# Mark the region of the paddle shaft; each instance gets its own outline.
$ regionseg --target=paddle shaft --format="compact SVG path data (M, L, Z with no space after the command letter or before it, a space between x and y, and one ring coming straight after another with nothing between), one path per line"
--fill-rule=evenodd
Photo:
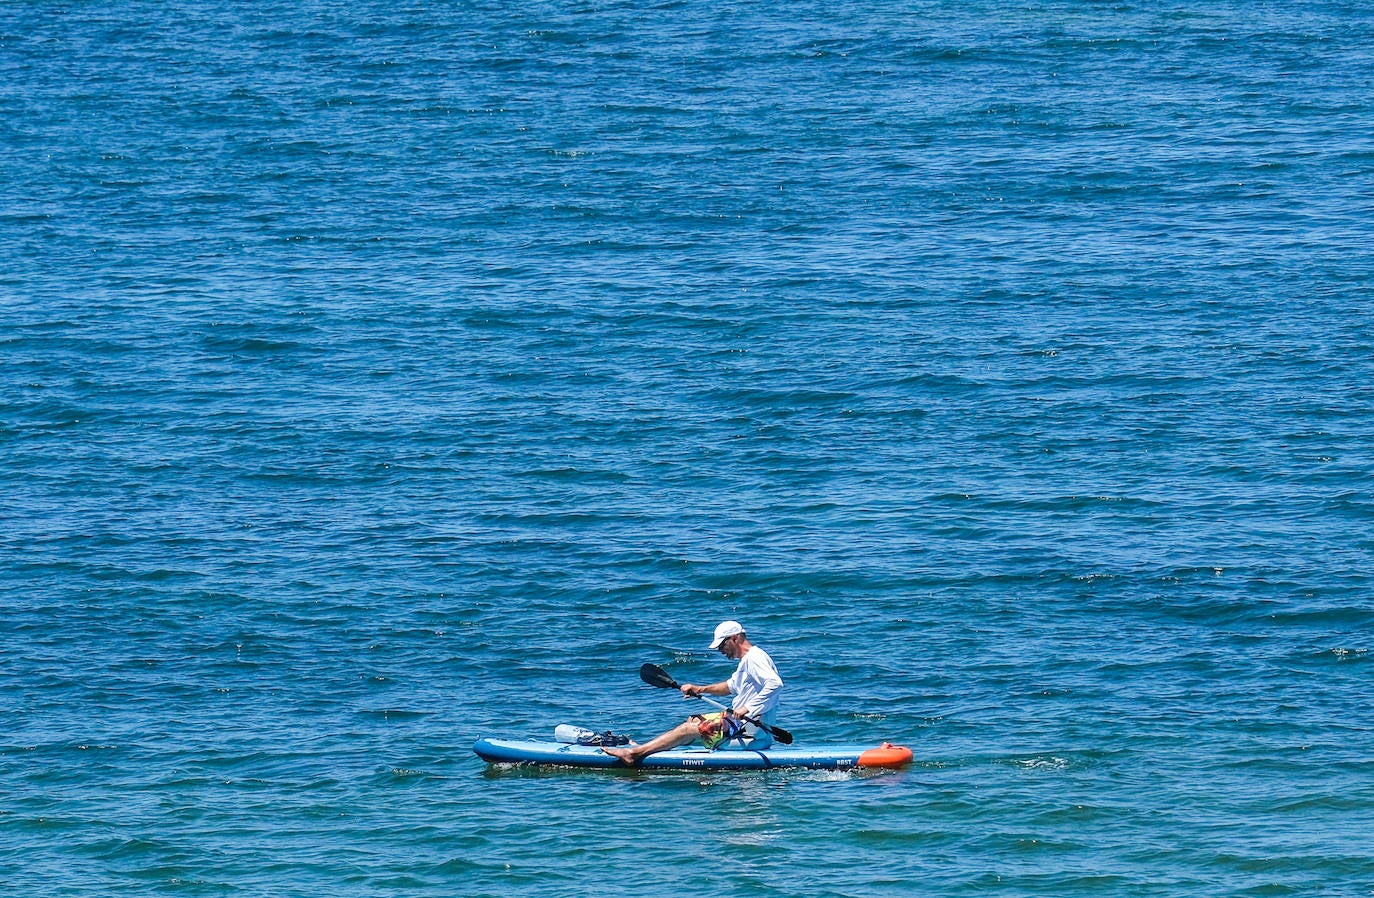
M719 702L701 693L697 693L695 697L699 698L709 703L722 710L729 710L733 715L750 722L765 726L761 722L741 713L728 708L725 704Z

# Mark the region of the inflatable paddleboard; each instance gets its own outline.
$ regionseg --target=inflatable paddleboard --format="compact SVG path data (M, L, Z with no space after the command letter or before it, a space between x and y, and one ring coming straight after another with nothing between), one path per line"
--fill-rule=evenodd
M909 748L888 743L877 745L835 745L806 748L774 746L763 750L729 749L709 750L699 746L688 746L657 753L646 757L635 769L741 770L789 767L821 769L835 769L901 767L912 762L913 754ZM625 763L594 746L551 741L490 739L483 738L474 744L474 752L487 762L573 767L630 769Z

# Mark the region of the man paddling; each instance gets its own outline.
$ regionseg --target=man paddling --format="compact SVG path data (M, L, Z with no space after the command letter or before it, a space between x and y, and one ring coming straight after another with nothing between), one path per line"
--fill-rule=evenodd
M727 680L708 685L683 684L679 687L684 697L691 698L705 695L734 696L730 710L703 715L693 715L681 724L646 743L621 748L605 747L603 751L633 766L649 755L700 739L707 748L715 749L733 739L744 749L766 749L772 744L772 738L766 731L743 719L741 714L771 724L783 684L770 655L751 643L739 621L727 620L716 627L710 648L738 661L734 674Z

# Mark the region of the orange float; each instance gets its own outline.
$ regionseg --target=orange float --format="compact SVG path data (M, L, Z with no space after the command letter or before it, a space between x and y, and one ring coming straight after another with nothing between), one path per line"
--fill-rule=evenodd
M913 759L913 751L907 747L885 742L879 747L861 752L855 766L864 767L900 767L911 763Z

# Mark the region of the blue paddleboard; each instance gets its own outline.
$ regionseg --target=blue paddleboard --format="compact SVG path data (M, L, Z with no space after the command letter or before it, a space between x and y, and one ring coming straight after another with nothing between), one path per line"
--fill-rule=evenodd
M637 769L733 770L790 767L825 769L839 769L906 766L914 756L909 748L883 743L879 745L834 745L805 748L775 746L762 750L719 749L714 751L698 746L688 746L657 753L644 758ZM474 753L489 763L502 763L594 768L629 768L625 763L594 746L548 741L483 738L474 743Z

